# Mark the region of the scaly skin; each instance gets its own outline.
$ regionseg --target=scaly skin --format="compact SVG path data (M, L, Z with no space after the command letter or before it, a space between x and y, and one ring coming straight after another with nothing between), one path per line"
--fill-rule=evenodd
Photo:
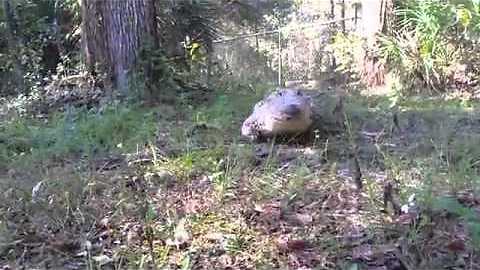
M312 123L312 109L311 98L300 91L291 89L281 89L269 95L263 100L256 104L251 115L243 122L241 133L244 136L254 140L260 137L271 137L277 135L282 135L301 134L308 130Z

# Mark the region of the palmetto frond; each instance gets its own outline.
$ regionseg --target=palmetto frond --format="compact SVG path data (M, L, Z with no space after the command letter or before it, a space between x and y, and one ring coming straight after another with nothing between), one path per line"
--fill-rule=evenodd
M182 42L188 39L208 45L215 39L219 37L221 32L216 15L219 5L216 1L200 0L192 1L159 1L157 8L159 14L158 15L159 29L161 34L166 40Z

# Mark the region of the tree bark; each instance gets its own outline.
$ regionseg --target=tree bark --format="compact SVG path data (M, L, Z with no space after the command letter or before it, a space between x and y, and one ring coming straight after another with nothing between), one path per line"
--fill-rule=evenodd
M383 0L382 3L382 14L381 12L380 17L382 28L382 33L388 33L391 29L393 25L394 13L394 1L392 0Z
M376 36L382 29L382 8L384 0L378 1L362 0L362 13L361 18L363 26L363 36L367 39L367 43L370 45L374 44L376 40Z
M341 0L340 4L341 6L341 18L339 18L343 21L341 21L341 25L342 33L346 33L346 27L345 14L346 10L344 9L346 9L345 0Z
M81 0L82 28L82 46L84 53L86 66L91 73L106 72L114 87L124 93L128 90L129 80L129 72L133 71L136 64L139 50L142 45L149 40L154 42L155 32L155 27L154 4L153 0Z
M25 71L20 59L20 50L22 43L19 39L18 34L18 27L14 12L10 0L3 0L3 6L5 14L6 20L7 31L8 39L7 38L8 43L7 45L10 52L14 57L14 68L13 72L15 85L20 92L25 92L26 88L24 78Z
M330 0L330 19L334 20L335 18L335 2L334 0Z

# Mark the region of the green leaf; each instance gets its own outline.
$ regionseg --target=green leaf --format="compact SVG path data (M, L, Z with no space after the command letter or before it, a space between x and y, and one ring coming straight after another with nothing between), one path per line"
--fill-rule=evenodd
M192 267L191 258L189 254L185 254L185 255L182 260L181 263L181 268L179 269L184 270L188 270L192 269Z
M149 204L148 207L147 211L145 215L145 218L147 222L151 222L152 221L156 218L157 214L152 204Z
M472 20L472 16L471 11L465 8L459 8L461 9L457 9L457 18L462 26L466 28L469 26Z

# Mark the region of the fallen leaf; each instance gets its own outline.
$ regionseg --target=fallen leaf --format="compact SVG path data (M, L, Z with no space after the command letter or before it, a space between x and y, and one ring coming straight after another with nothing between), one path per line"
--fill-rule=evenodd
M101 266L102 266L109 263L113 261L113 259L108 256L104 254L97 256L93 256L92 259L96 262Z
M105 217L99 221L99 225L103 227L104 228L109 228L110 226L109 227L110 223L110 219L107 217Z
M354 260L359 259L368 261L372 259L373 253L372 246L370 245L362 245L354 248L352 252L352 257Z
M396 218L395 222L399 224L406 225L412 224L415 220L417 217L416 213L411 212L409 213L402 214Z
M254 209L255 211L263 213L264 212L269 212L275 209L279 209L280 207L280 202L278 201L273 201L275 202L266 203L259 205L261 204L256 204L254 205Z
M295 239L297 240L289 240L287 243L288 248L291 250L303 250L309 247L310 246L308 242L305 240Z
M285 219L291 223L295 224L293 225L298 225L305 226L311 224L313 221L313 216L307 213L294 213L296 214L286 216Z
M184 207L185 209L185 213L190 214L198 213L201 207L200 201L196 199L191 199L187 201L186 202Z
M460 252L465 250L465 242L463 240L459 239L457 239L450 241L450 242L447 246L450 251L456 252Z
M167 245L175 246L179 248L190 241L190 235L188 231L187 231L185 227L186 219L181 219L177 225L174 232L174 240L168 239L166 242Z
M269 203L261 205L255 205L255 206L254 210L260 213L259 217L262 222L271 223L276 223L280 220L281 214L281 210L279 204L279 202L272 202L274 203Z
M71 238L68 236L64 234L56 234L54 238L50 239L49 243L51 247L57 250L59 250L63 252L74 252L79 249L81 245L80 244L76 239Z
M207 235L205 237L206 239L215 241L219 241L223 239L224 237L225 236L221 233L215 232L211 232L213 233L207 233Z
M295 251L304 250L310 247L311 246L309 242L305 240L299 239L291 239L290 240L288 236L280 236L277 240L277 246L281 251L286 252L290 252Z
M43 197L47 194L44 194L46 190L46 186L44 183L44 181L39 181L32 189L32 202L34 202L34 203L40 200L43 195Z

